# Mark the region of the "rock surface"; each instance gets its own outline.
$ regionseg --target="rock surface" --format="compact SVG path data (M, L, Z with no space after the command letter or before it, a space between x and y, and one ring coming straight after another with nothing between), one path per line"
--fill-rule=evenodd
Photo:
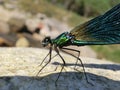
M93 86L87 83L85 79L84 75L82 72L82 68L80 63L78 63L76 69L77 67L78 71L74 70L74 64L76 61L76 59L71 56L65 54L61 52L60 51L61 54L64 58L66 62L66 66L57 82L57 86L55 86L55 81L57 77L59 72L60 72L61 68L62 61L59 56L56 56L56 57L52 59L51 63L46 66L39 75L40 76L36 76L37 72L40 70L41 66L37 67L39 66L45 56L47 55L48 51L49 50L34 48L0 48L0 90L120 90L120 64L117 64L112 62L99 60L91 58L81 58L84 64L87 75L89 82L93 84ZM48 57L45 62L44 62L42 66L48 61ZM52 54L55 55L55 54L54 50Z

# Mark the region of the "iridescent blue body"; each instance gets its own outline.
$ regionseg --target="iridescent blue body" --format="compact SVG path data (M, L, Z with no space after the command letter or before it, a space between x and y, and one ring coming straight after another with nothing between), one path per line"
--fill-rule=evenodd
M39 71L37 75L38 75L45 66L51 61L52 48L53 46L56 52L58 56L59 55L63 62L63 66L59 75L56 81L56 83L62 71L64 66L66 65L65 62L64 58L60 55L59 50L63 51L65 52L64 50L69 50L73 51L78 52L78 56L75 56L67 52L66 53L70 54L71 55L81 62L81 64L83 67L84 74L85 72L84 66L80 58L79 59L80 51L68 48L64 48L67 46L72 45L78 46L91 45L101 45L116 44L120 44L120 4L118 4L118 5L114 7L110 10L104 14L97 17L81 25L79 25L74 28L69 32L65 32L61 34L57 37L54 39L49 38L51 37L47 37L42 41L42 45L45 46L50 45L50 50L46 57L45 58L42 62L41 65L43 62L49 54L49 62L45 64L41 70ZM87 81L88 81L87 78L86 73L85 76Z

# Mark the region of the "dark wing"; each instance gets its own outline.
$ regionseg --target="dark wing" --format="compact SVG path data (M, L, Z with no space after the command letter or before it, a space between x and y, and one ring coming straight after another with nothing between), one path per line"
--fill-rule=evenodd
M93 19L81 25L76 26L74 29L72 29L70 33L75 36L75 38L76 40L93 42L101 42L105 43L106 42L110 44L120 44L120 4L118 4L118 5L114 7L110 10L104 14Z

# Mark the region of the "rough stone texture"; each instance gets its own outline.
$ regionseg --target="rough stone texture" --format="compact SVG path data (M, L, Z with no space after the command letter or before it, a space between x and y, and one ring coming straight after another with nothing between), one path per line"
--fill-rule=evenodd
M61 68L60 63L62 64L62 61L59 56L57 56L54 58L53 58L51 63L44 68L39 76L36 76L37 72L39 71L41 67L39 65L41 61L42 63L43 58L47 55L48 51L49 50L34 48L0 48L0 90L120 90L120 64L113 63L108 61L99 60L91 58L81 58L84 64L85 68L88 78L89 82L91 82L94 86L91 85L87 83L82 72L75 71L73 68L76 61L76 59L71 56L61 53L61 54L64 58L66 62L66 66L61 75L57 83L57 86L55 86L55 81ZM81 65L79 64L78 63L76 68L80 71L82 71ZM47 59L43 64L42 66L49 60ZM55 51L51 54L55 55Z

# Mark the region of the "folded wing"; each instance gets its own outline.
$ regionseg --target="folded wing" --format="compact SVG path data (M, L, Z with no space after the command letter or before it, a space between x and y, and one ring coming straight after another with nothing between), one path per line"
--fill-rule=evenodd
M104 14L93 19L81 25L79 25L72 29L70 33L75 36L75 38L76 40L92 42L96 42L97 45L97 42L106 43L104 42L111 44L120 44L120 4L118 4L118 5L114 7L110 10Z

